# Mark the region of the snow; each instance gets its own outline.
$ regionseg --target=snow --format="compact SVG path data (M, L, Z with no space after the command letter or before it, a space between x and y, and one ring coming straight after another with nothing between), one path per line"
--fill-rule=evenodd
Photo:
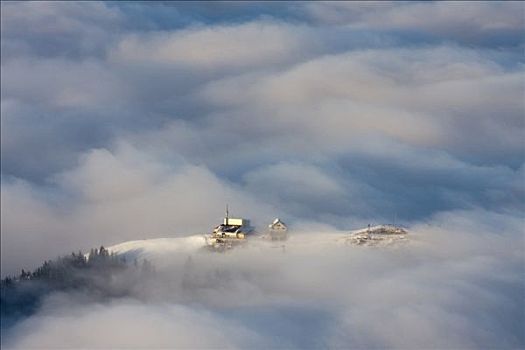
M352 234L361 234L365 233L380 234L406 234L407 232L405 229L399 226L391 225L375 225L377 226L372 226L368 228L365 228L357 230L351 231Z
M387 246L395 244L404 243L408 241L407 237L408 231L401 227L392 225L378 225L362 229L351 231L350 235L344 238L344 241L349 244L355 245L376 246Z
M193 254L206 245L206 240L204 235L192 235L192 236L168 238L163 238L139 240L125 242L106 248L110 253L114 253L125 257L127 261L130 261L146 259L157 263L162 262L164 257L173 256L187 256Z
M391 225L380 225L351 231L321 232L312 232L290 233L288 241L276 242L270 242L262 236L247 237L246 242L247 246L258 245L267 243L271 246L284 246L288 249L311 247L313 249L329 245L374 246L387 246L407 242L408 232L403 228ZM200 251L208 245L205 235L200 234L182 237L137 240L125 242L108 247L108 251L125 257L128 262L146 259L156 264L161 264L165 261L175 256L186 257Z

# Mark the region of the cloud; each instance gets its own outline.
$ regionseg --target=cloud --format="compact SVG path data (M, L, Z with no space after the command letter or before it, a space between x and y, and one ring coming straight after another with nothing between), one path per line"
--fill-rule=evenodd
M79 58L87 56L102 56L110 41L113 33L109 32L109 28L123 24L123 16L117 8L109 7L103 2L85 4L56 2L58 3L33 3L18 4L2 3L2 60L11 60L20 55L37 55L43 57L52 57L61 56L75 58Z
M19 329L20 333L29 332L28 336L24 340L15 343L13 348L34 348L38 347L53 348L59 347L78 348L85 347L88 343L90 348L105 348L109 347L126 348L167 348L175 345L179 348L241 347L253 345L265 340L258 338L256 334L247 330L241 323L224 319L205 310L197 310L178 305L146 305L132 301L116 303L112 305L90 305L84 309L79 309L77 305L70 305L75 308L73 315L69 313L50 315L27 320ZM89 333L84 331L91 328Z
M163 64L182 65L188 68L214 70L228 68L237 70L247 66L252 67L260 65L266 66L278 63L285 63L298 58L306 54L308 50L319 50L320 45L307 39L309 35L317 35L310 28L303 26L292 26L285 24L260 21L234 25L218 25L211 27L197 27L170 32L153 32L139 35L135 34L125 37L111 53L111 59L117 61L156 64Z
M92 150L84 155L77 167L59 174L44 188L19 180L3 183L2 204L2 275L11 274L23 267L32 268L47 258L56 256L68 251L85 250L95 246L140 238L166 237L208 232L223 215L224 206L229 203L234 213L251 218L256 222L265 223L273 218L275 211L271 205L260 202L253 196L243 191L240 187L216 177L208 169L183 162L169 166L163 161L142 152L125 143L121 143L112 151L105 149ZM27 210L31 211L31 219L26 221ZM6 247L18 247L14 251Z
M511 348L523 346L524 340L521 330L524 320L522 295L525 289L521 276L524 262L520 243L524 240L519 216L476 210L443 213L426 222L410 227L410 243L390 249L355 247L336 243L342 232L309 233L297 231L291 233L284 252L262 242L251 242L246 248L233 250L226 254L194 253L190 265L180 263L188 256L164 255L156 276L141 287L139 294L132 294L131 298L102 303L90 301L77 294L58 294L50 296L37 314L3 333L3 347L22 348L43 344L49 347L129 347L133 344L148 347L196 347L223 346L241 348L256 346L298 348L311 347L454 348ZM100 329L96 338L85 329ZM60 336L66 328L67 336Z
M285 253L269 253L257 245L228 255L196 257L197 281L207 281L189 292L179 286L183 255L166 262L171 271L157 282L158 295L141 294L134 300L50 310L61 301L76 302L76 295L47 300L50 307L12 332L10 346L57 345L53 327L68 327L68 334L82 336L86 326L120 322L123 330L136 334L139 328L149 335L141 339L100 331L100 339L81 338L82 344L127 346L129 340L144 345L212 346L207 341L230 347L307 347L310 333L314 347L357 347L438 348L523 347L522 282L522 214L525 205L524 166L525 147L523 45L523 5L519 3L250 3L2 3L1 122L2 183L1 187L2 275L33 267L60 254L128 240L208 232L222 216L227 202L235 215L250 217L261 228L277 215L298 231L312 231ZM345 247L319 247L307 237L328 237L336 229L345 230L395 220L409 226L414 233L409 250L349 250ZM213 324L241 332L238 339L227 338ZM218 289L231 296L226 302L214 298ZM181 319L202 325L194 334ZM72 335L67 346L79 346ZM167 326L148 327L148 322ZM229 276L226 284L218 276Z
M416 31L417 30L428 36L436 36L449 41L455 41L469 45L492 46L509 46L522 45L523 41L519 33L523 31L525 24L522 14L524 5L517 2L504 5L488 2L482 2L474 5L468 2L457 2L453 4L420 2L402 4L391 2L367 4L361 3L308 3L307 12L314 21L324 23L372 29Z
M3 76L2 80L6 87L1 93L9 99L37 105L54 110L73 108L91 108L95 109L97 105L106 104L119 99L120 85L108 68L96 61L73 62L61 59L30 59L6 62L2 67ZM54 88L46 89L51 84Z
M516 94L523 89L523 72L506 71L494 62L471 50L446 47L417 49L387 49L359 51L326 56L298 65L281 73L229 78L212 82L203 89L203 99L218 108L227 108L237 113L228 116L239 124L244 118L257 119L258 132L282 130L284 139L298 138L321 148L346 149L356 136L375 134L393 138L412 145L444 148L451 153L480 159L482 153L491 158L503 150L521 153L523 148L521 140L523 107ZM491 146L490 151L486 149L484 139L505 128L505 147ZM465 124L471 125L477 131L465 138L460 131Z
M245 174L243 178L245 190L268 203L275 203L280 212L306 219L313 221L321 219L322 215L340 215L361 213L371 209L365 202L355 203L351 199L365 195L377 194L364 183L340 178L341 174L331 171L324 170L322 166L316 166L298 163L281 162L255 169ZM334 218L325 218L327 224Z
M204 72L187 74L190 90L180 95L169 88L183 89L184 79L164 77L171 68L150 66L151 62L136 66L93 58L79 62L63 58L29 59L2 63L4 85L2 107L2 171L12 179L1 184L6 189L19 178L32 193L66 193L66 206L72 209L58 235L71 242L62 246L68 250L122 240L209 230L226 202L246 203L246 214L264 223L274 215L288 216L287 222L319 221L323 225L354 227L371 222L398 220L407 221L421 220L440 211L481 207L493 210L519 210L523 209L522 172L523 139L522 70L500 64L489 51L443 45L417 48L367 48L316 56L306 61L292 57L285 66L266 58L254 62L246 56L237 57L254 71L223 70L228 60L206 63L222 72L223 78ZM276 32L288 32L301 43L309 43L304 34L315 28L266 22L193 28L170 32L145 34L141 41L158 44L155 38L204 46L208 35L230 40L230 32L246 37L262 35L273 41ZM22 214L10 214L12 223L4 235L11 237L30 235L50 238L54 225L18 235ZM62 252L57 246L38 255L39 259ZM233 40L251 55L250 42ZM126 222L132 212L138 220ZM498 143L486 143L486 139L499 139ZM50 222L58 221L56 212ZM167 67L180 63L166 62Z
M109 147L115 135L134 131L138 134L159 133L166 134L171 125L184 126L201 145L177 143L182 151L195 148L205 151L216 147L216 134L233 130L242 134L244 144L261 143L255 150L268 149L263 157L273 162L278 152L298 157L328 152L344 152L356 136L382 135L417 146L439 147L462 159L478 163L506 162L514 168L522 165L523 106L519 103L523 86L523 75L512 53L442 44L414 47L395 40L381 44L382 34L367 31L264 19L240 23L196 24L184 28L147 31L126 27L116 39L107 44L109 55L84 56L82 60L57 54L43 59L33 53L22 54L15 60L2 60L2 124L14 132L4 133L2 147L8 150L2 160L5 173L36 181L72 166L77 155L92 148ZM7 29L23 38L27 37L14 19ZM120 13L117 17L125 17L126 12L118 7L103 8L96 4L98 10ZM244 147L240 156L246 164L256 158ZM36 121L50 130L40 133L29 126ZM216 154L205 160L210 168L217 171L221 164L213 164ZM65 154L61 158L40 150L54 148ZM483 140L495 136L502 141L489 147ZM126 43L132 46L131 54L141 56L125 58ZM39 154L38 158L14 156L27 152ZM473 130L467 138L461 132L466 124ZM152 13L163 10L163 6L148 6ZM9 11L19 11L18 7L8 7ZM112 23L112 14L105 21ZM226 139L223 144L232 150Z

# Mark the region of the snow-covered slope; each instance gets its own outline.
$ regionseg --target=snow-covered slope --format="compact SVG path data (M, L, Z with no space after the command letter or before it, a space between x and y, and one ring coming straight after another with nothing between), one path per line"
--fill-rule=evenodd
M117 254L125 257L127 261L131 262L136 259L139 260L147 259L157 264L160 263L168 257L172 258L175 256L187 256L193 254L206 245L205 235L193 235L185 237L163 238L139 240L124 242L107 248L109 252L113 252Z
M350 244L356 245L379 246L383 246L407 242L407 230L401 227L392 225L378 225L358 230L352 231L349 236L345 238L345 241Z
M351 234L362 234L366 233L377 234L407 234L407 230L399 226L391 225L375 225L377 226L372 226L370 227L357 230L351 231Z
M336 232L314 232L290 233L287 241L267 241L263 236L248 237L244 247L270 248L281 247L285 245L287 250L302 249L309 248L314 249L329 245L337 244L375 246L384 246L406 242L408 232L400 227L389 225L380 225L347 232L340 231ZM150 260L157 265L161 265L166 261L173 261L174 257L186 258L207 247L206 236L201 234L182 237L149 239L124 242L107 248L109 251L125 257L128 262L132 262L136 259L140 261L144 259Z

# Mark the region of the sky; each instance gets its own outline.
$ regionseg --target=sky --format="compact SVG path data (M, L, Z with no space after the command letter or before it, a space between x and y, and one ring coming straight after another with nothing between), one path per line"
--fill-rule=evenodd
M227 202L232 215L250 218L260 228L279 216L295 230L343 231L383 223L401 223L441 247L429 255L443 273L435 275L466 281L466 292L479 293L487 314L523 298L525 288L515 280L524 277L525 220L525 4L519 2L56 2L1 2L1 276L38 266L42 261L73 251L142 238L175 237L207 232L221 220ZM484 338L474 333L470 322L481 305L473 302L464 307L472 311L466 319L454 319L470 337L438 342L450 330L445 324L429 322L423 331L439 347L480 347L483 343L495 345L501 339L489 331ZM404 343L390 333L368 334L360 340L343 331L331 335L332 345L350 344L363 347L418 347L422 344L415 331ZM325 299L336 295L343 305L336 318L329 307L321 313L351 327L372 325L380 316L365 307L357 319L350 310L357 306L337 292L319 292ZM524 325L524 315L510 312L487 320L485 325L508 324L504 347L521 347L524 343L510 324ZM213 322L226 316L180 304L173 306L172 314ZM446 314L441 320L452 321L448 313L458 300L452 287L448 304L434 304L428 290L420 304ZM140 313L144 305L130 303L107 310L109 318ZM429 262L418 271L398 272L410 284L417 285L421 276L438 269ZM500 271L491 264L497 261L508 276L505 289L496 277L480 277ZM450 273L439 263L452 248L457 256ZM407 326L422 322L416 309L401 314ZM358 282L370 288L383 288L387 280L369 281L365 273ZM151 322L163 322L162 308L155 304ZM464 237L457 247L437 244L453 237ZM416 265L420 262L413 252L408 261ZM246 339L252 339L255 328L246 330ZM234 317L230 327L237 329L239 318ZM304 346L294 337L289 346ZM473 287L486 285L488 295ZM258 287L271 291L273 283ZM250 346L241 341L232 347ZM337 258L326 265L338 265Z

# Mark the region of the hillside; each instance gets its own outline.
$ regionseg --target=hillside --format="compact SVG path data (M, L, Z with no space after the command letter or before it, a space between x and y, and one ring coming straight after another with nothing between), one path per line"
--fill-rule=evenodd
M389 225L378 225L373 227L349 231L338 231L330 233L307 232L297 233L292 232L287 241L277 242L268 241L261 236L249 237L246 242L248 246L264 248L286 247L287 250L307 246L313 247L338 244L357 245L389 245L407 241L408 232L401 227ZM128 262L146 259L151 261L155 264L162 264L163 257L184 256L193 254L207 246L206 235L199 234L184 237L164 238L138 240L125 242L108 247L108 251L125 257Z
M146 259L154 261L160 256L167 255L190 254L205 246L206 242L204 235L191 235L193 236L170 238L161 238L129 241L114 245L106 248L111 252L121 256L125 256L127 261L132 261L136 259Z

